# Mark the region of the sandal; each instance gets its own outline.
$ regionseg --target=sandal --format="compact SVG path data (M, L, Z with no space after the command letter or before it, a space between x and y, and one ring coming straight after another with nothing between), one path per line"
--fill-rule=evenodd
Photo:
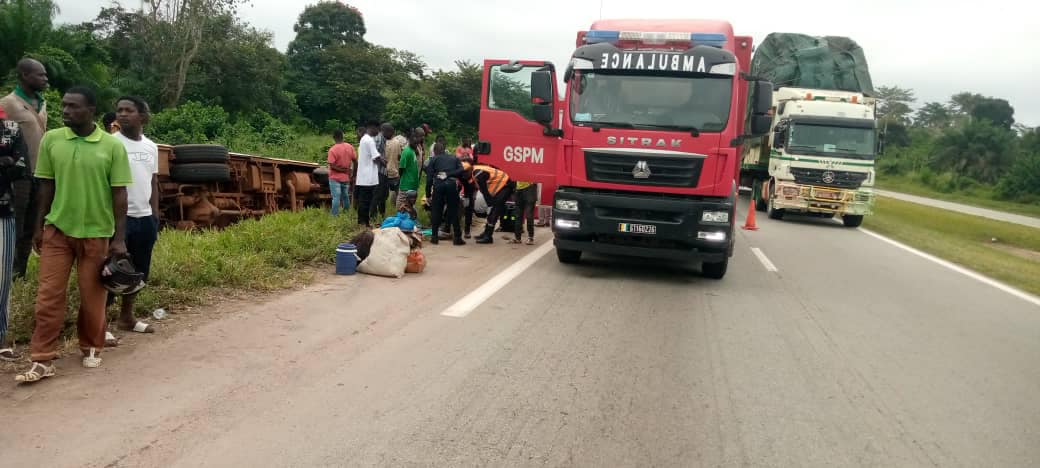
M0 361L12 362L16 361L22 357L16 353L12 348L5 348L0 350Z
M507 242L510 244L521 244L521 240L520 239L512 238L508 238Z
M51 377L55 375L55 369L54 365L48 366L38 362L33 362L32 367L24 373L15 376L15 381L22 383L27 383L36 382L45 378Z
M113 347L117 347L119 343L118 338L114 336L110 331L106 331L105 336L105 348Z
M96 357L96 348L89 348L89 354L83 357L82 362L83 367L88 368L97 368L101 366L102 360L100 357Z
M528 237L526 243L526 245L535 245L535 239L532 237Z

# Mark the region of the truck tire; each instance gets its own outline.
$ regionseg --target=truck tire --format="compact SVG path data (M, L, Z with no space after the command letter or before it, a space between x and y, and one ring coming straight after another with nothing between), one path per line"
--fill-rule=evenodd
M565 264L575 264L579 263L582 255L582 251L572 250L568 250L557 248L556 247L556 251L559 262Z
M728 269L728 263L729 259L728 258L720 262L706 262L702 263L702 275L707 278L718 280L724 277Z
M844 226L852 228L858 227L862 224L864 217L863 215L843 215L842 219Z
M229 159L229 155L228 151L224 146L217 145L193 144L191 145L179 145L174 147L174 158L173 163L178 164L220 163L226 163Z
M778 209L773 206L772 200L769 201L768 208L768 218L776 220L782 220L785 213L785 209Z
M174 181L182 183L196 183L219 182L225 182L230 180L230 168L225 164L197 163L199 164L185 164L173 165L171 168L171 177Z

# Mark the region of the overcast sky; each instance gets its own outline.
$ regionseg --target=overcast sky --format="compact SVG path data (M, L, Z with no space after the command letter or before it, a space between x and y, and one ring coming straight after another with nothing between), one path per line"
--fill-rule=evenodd
M1031 126L1040 125L1040 93L1034 80L1040 70L1040 14L1022 7L1025 2L1006 0L973 1L881 0L846 2L835 0L746 0L742 1L584 0L463 1L459 0L356 0L351 3L363 12L370 42L411 51L423 57L431 68L452 68L455 60L466 59L478 62L486 58L525 59L548 59L562 66L573 50L576 32L600 17L607 18L710 18L730 20L737 34L753 36L758 44L770 31L853 37L865 50L875 85L897 85L914 89L920 102L945 101L955 92L970 91L1009 100L1016 111L1015 120ZM239 15L254 26L274 33L275 46L283 52L293 37L293 24L304 8L317 0L252 0ZM111 0L57 0L61 10L58 21L76 23L92 19ZM139 8L140 0L122 0L123 6Z

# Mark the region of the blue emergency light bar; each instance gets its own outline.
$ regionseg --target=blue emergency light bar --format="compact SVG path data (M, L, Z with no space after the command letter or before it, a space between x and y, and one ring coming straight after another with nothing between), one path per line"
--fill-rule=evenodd
M690 42L692 46L702 45L721 48L725 46L727 39L725 34L711 33L693 33L643 32L594 30L586 32L585 39L586 44L608 43L616 45L622 40L631 41L640 41L649 44L663 44L669 42Z

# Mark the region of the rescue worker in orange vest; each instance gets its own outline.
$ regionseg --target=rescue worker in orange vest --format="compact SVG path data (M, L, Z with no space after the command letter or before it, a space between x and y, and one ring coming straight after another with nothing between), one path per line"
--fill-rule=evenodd
M493 236L495 227L499 219L503 214L508 200L515 190L516 183L509 178L508 174L501 170L488 165L474 165L471 180L482 194L490 209L484 233L476 238L476 244L493 244Z

